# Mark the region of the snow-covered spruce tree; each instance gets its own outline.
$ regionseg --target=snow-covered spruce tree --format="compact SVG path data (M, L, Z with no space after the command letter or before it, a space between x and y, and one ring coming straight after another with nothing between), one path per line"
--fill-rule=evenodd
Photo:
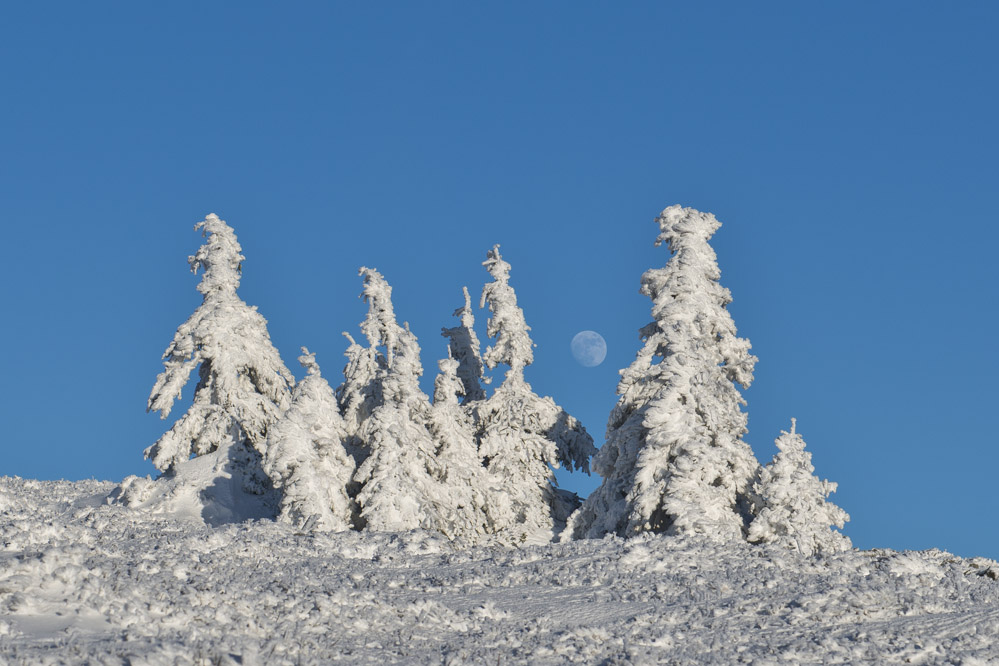
M451 538L462 538L471 544L496 531L494 526L502 520L497 517L508 515L508 508L492 500L501 496L497 489L489 487L492 480L482 465L475 441L470 411L459 404L459 397L464 395L465 385L459 375L461 370L459 362L449 357L438 362L439 373L435 380L435 388L430 429L437 445L436 456L438 480L448 490L440 507L445 534Z
M775 443L779 450L772 462L762 469L755 488L758 495L760 508L749 528L748 541L755 543L770 543L777 544L806 555L827 554L849 550L853 545L848 537L832 529L833 524L841 530L850 517L844 510L828 501L828 496L836 490L837 484L814 476L814 467L811 462L811 454L805 451L805 441L796 431L796 420L792 419L791 432L782 431Z
M270 340L264 317L237 296L243 258L234 230L212 213L195 226L208 240L189 261L193 273L205 270L198 288L204 301L184 324L180 326L163 356L165 369L158 377L150 395L147 411L157 410L166 419L194 368L198 366L199 378L191 407L145 454L159 470L169 473L192 456L200 456L222 450L236 468L241 468L247 489L263 493L269 483L260 469L260 458L269 429L287 409L294 380Z
M522 380L524 368L533 363L533 352L534 344L529 335L530 328L527 324L522 310L517 304L515 291L509 284L510 264L501 258L498 243L487 254L487 259L483 263L493 278L493 282L484 285L480 303L480 309L488 304L492 316L487 320L487 335L495 341L488 347L484 356L485 363L491 370L501 363L510 366L505 377Z
M381 531L400 531L414 529L426 529L443 532L446 520L438 509L443 502L443 489L437 481L436 443L428 429L431 409L429 399L418 386L422 368L419 358L420 351L415 335L397 323L391 301L391 288L380 273L374 269L360 268L364 280L363 295L369 306L368 314L361 327L375 355L375 388L369 392L380 398L360 424L355 435L361 459L353 480L361 487L356 499L360 508L360 521L366 529Z
M460 321L460 325L452 328L442 328L442 336L449 338L449 356L458 362L457 375L463 384L462 399L463 404L473 401L482 400L487 396L481 384L489 382L483 375L483 364L480 352L480 344L474 328L474 316L471 305L471 300L467 288L463 286L464 306L453 313Z
M488 320L487 333L495 341L484 353L485 364L492 370L501 364L508 366L504 381L489 398L474 403L476 435L479 453L483 458L494 485L502 494L493 501L510 508L504 523L495 526L507 541L514 543L551 539L554 530L559 530L578 503L577 495L559 489L552 468L564 465L567 469L589 471L589 459L596 451L591 437L577 420L568 414L549 397L538 397L524 378L524 368L533 362L533 343L523 314L509 281L510 264L503 260L496 244L483 264L494 279L483 288L480 308L488 304L492 317Z
M671 205L657 219L660 232L655 245L666 243L672 255L665 268L645 271L640 292L653 299L652 322L639 331L644 344L633 363L622 371L617 391L620 397L608 420L606 442L592 463L604 480L572 518L566 532L575 538L598 537L609 533L625 537L644 532L675 534L706 534L725 539L743 539L753 506L752 481L760 466L742 437L746 431L746 416L741 410L744 400L736 386L749 387L756 360L749 352L749 341L738 337L727 306L731 301L730 291L721 286L716 256L708 241L720 225L713 215Z
M270 429L262 465L280 494L279 520L288 522L303 530L340 531L349 529L355 519L356 507L346 490L355 470L355 463L344 447L346 432L332 388L322 376L314 355L304 347L299 361L309 374L293 388L290 408Z
M344 379L336 391L337 402L341 412L347 437L345 441L348 450L356 457L363 457L358 436L361 425L382 400L380 381L380 372L384 370L384 357L380 356L376 347L365 347L357 343L352 336L344 331L343 336L350 342L345 354L348 361L343 371Z

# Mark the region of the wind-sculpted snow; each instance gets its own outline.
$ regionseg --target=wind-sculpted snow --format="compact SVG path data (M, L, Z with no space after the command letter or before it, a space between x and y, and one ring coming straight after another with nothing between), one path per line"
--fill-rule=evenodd
M646 534L624 541L615 537L517 549L459 548L427 532L302 534L285 524L266 520L211 528L200 521L150 515L104 502L114 485L102 482L43 482L0 477L0 664L409 664L848 663L995 663L999 658L999 564L983 559L961 559L944 552L850 551L823 558L806 558L782 548Z

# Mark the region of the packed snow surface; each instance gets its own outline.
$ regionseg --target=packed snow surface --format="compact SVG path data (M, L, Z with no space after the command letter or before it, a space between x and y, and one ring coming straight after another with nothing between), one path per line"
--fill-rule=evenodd
M92 481L72 483L0 478L0 664L183 664L442 663L455 664L852 663L999 663L999 565L986 559L962 559L943 552L848 551L825 557L806 557L779 547L645 534L625 541L617 537L514 549L466 547L427 532L301 534L289 525L268 520L210 526L193 516L152 514L105 502L114 484Z

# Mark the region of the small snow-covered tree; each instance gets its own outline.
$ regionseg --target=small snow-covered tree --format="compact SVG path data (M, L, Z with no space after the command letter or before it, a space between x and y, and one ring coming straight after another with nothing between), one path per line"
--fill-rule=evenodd
M792 419L791 432L782 431L775 443L779 450L772 462L762 469L755 487L760 507L749 528L748 541L755 543L771 543L780 545L805 555L828 554L848 550L853 546L849 538L831 527L842 528L850 517L845 511L827 500L828 496L836 490L837 484L815 476L810 453L806 452L804 439L796 431L796 420Z
M215 215L211 214L195 226L208 240L189 261L193 273L205 270L198 288L204 301L179 328L163 356L165 369L158 377L149 398L147 411L159 411L163 419L167 418L194 368L198 367L199 379L190 408L145 454L160 471L168 472L192 456L201 456L226 447L235 464L250 470L249 478L256 478L262 486L256 490L263 492L267 480L258 474L260 458L269 429L287 409L294 380L269 338L265 320L254 307L247 306L237 295L243 258L234 230Z
M345 331L343 336L350 342L345 354L348 360L343 372L344 380L336 391L337 401L342 415L347 438L347 447L355 456L363 458L363 451L359 450L358 433L361 425L382 400L379 373L384 369L379 363L380 358L375 347L365 347L359 344Z
M367 529L379 531L398 531L422 528L440 531L443 521L439 510L441 487L436 479L435 442L428 429L431 409L429 399L418 386L422 368L419 358L420 349L414 334L397 323L391 301L391 288L380 273L374 269L360 268L364 280L363 295L369 306L368 314L361 327L376 355L376 388L370 392L380 398L367 417L359 424L356 437L363 456L353 479L361 486L357 497L361 520Z
M731 301L730 292L719 283L720 273L709 239L720 225L713 215L671 205L656 220L660 230L655 246L666 243L672 255L665 268L648 270L642 277L641 292L653 300L652 322L639 331L644 344L633 363L622 371L618 389L619 399L609 418L606 442L592 463L604 480L572 518L566 533L576 538L599 537L609 533L627 537L641 532L709 534L721 538L743 538L752 511L752 481L760 465L742 438L746 430L745 402L735 384L747 388L757 359L749 353L750 343L736 335L736 328L726 308Z
M511 265L501 258L498 243L487 254L487 260L483 263L494 280L484 286L480 302L480 309L488 303L492 315L487 323L487 335L494 339L494 343L488 347L483 357L487 366L492 370L500 363L510 366L506 375L523 377L524 368L533 362L533 352L534 344L529 335L530 328L527 324L522 309L518 306L515 291L509 283Z
M502 259L497 244L487 255L484 265L495 280L484 287L480 307L488 304L492 315L488 322L487 332L494 341L483 356L486 364L491 370L502 364L509 366L504 381L488 399L475 403L475 421L479 452L501 496L494 501L510 507L505 523L496 526L512 543L552 536L552 530L560 528L579 502L575 494L558 489L553 468L561 466L589 473L589 459L595 451L591 437L577 420L567 413L550 398L538 396L524 378L524 368L533 362L533 347L528 326L509 281L510 264Z
M458 362L457 374L463 386L462 404L483 399L487 396L481 384L489 382L483 375L483 364L480 352L480 344L474 328L474 316L471 305L471 300L467 288L463 286L464 306L453 313L460 321L460 325L452 328L442 328L442 336L449 338L449 356Z
M346 432L332 389L322 376L314 354L304 347L299 361L309 374L294 387L290 407L270 429L263 461L264 470L281 493L279 519L291 523L300 529L323 531L343 531L351 527L356 511L355 503L348 495L347 489L355 469L355 463L344 447Z
M458 397L464 395L465 384L460 377L460 363L449 357L438 362L439 373L435 380L435 390L431 416L430 431L436 443L437 478L447 493L442 493L440 511L443 532L450 538L460 538L473 543L495 530L496 523L501 521L496 517L509 514L507 508L492 501L499 495L497 489L489 487L492 480L484 468L476 446L470 412L459 404Z

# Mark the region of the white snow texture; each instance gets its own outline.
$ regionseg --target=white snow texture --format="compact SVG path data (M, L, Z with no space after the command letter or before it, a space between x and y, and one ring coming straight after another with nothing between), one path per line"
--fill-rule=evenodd
M624 540L617 537L517 548L461 547L430 531L303 533L287 523L266 520L207 527L202 521L151 515L102 501L113 486L97 482L40 482L0 476L0 663L10 666L76 664L171 666L236 665L248 666L430 664L845 664L992 664L999 661L999 563L981 559L964 559L941 552L846 551L811 559L779 546L646 534Z

